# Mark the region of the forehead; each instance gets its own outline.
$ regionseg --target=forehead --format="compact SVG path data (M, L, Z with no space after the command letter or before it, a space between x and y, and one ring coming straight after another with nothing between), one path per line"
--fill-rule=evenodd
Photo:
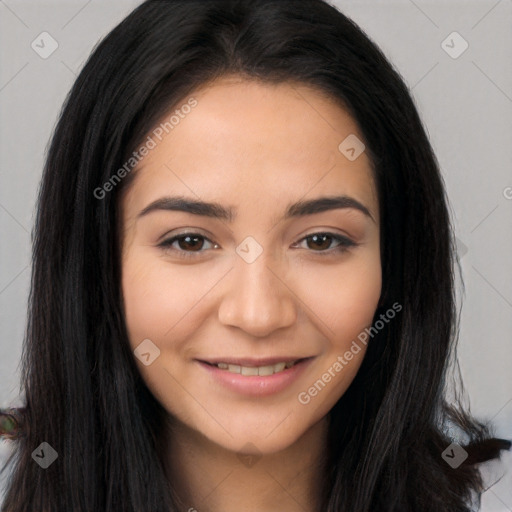
M365 151L352 162L339 149L339 145L349 136L363 139L356 122L342 107L324 94L303 84L291 83L269 84L230 75L198 88L191 96L198 102L192 109L185 109L172 129L162 130L161 140L154 138L157 144L133 171L136 175L128 193L131 205L142 208L146 203L165 193L179 193L222 201L227 198L230 204L245 204L262 201L271 196L274 204L281 199L285 203L304 197L346 192L367 205L377 218L376 195L370 161ZM182 105L178 104L161 119L163 124Z

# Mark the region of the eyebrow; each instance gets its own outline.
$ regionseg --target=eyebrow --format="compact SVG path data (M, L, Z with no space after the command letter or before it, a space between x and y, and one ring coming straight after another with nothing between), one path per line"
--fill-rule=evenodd
M144 208L137 216L139 218L155 211L181 211L196 215L232 222L236 216L236 208L232 207L225 207L218 203L212 202L206 202L182 196L168 196L157 199ZM352 197L346 195L336 196L321 197L311 200L301 201L288 205L284 215L283 220L319 213L335 209L353 209L358 210L368 217L375 223L376 222L368 208L359 201Z

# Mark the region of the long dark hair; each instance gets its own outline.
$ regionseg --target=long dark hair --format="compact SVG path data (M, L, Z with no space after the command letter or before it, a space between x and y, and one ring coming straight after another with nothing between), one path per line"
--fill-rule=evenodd
M124 321L120 283L119 192L130 183L130 174L100 199L95 191L110 180L163 115L203 84L229 73L268 83L293 82L310 85L334 99L353 116L361 129L374 169L380 204L383 292L375 319L395 301L404 306L400 314L374 337L355 380L330 413L328 469L321 511L466 511L482 485L476 463L496 457L510 442L491 438L490 427L471 418L457 402L446 403L447 367L457 339L458 324L454 290L455 246L442 179L437 162L406 85L392 65L357 25L323 0L148 0L138 7L97 46L69 93L49 148L40 191L33 243L33 266L27 331L23 350L22 388L25 398L22 433L16 438L10 479L3 506L5 511L178 511L172 484L166 479L157 446L165 425L166 411L147 389L133 360ZM35 463L31 454L45 441L58 453L57 461L44 470ZM441 455L453 441L462 444L469 456L458 468L452 468ZM451 438L455 426L462 435Z

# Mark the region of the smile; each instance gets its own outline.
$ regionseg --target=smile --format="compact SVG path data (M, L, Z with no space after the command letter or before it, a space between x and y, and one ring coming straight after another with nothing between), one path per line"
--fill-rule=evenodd
M228 372L245 376L269 376L283 371L292 367L301 360L296 361L286 362L280 362L272 365L256 366L245 366L234 364L230 364L221 362L213 364L212 365L220 369Z
M233 393L256 397L268 396L283 391L294 383L313 361L316 357L280 357L261 359L233 359L222 357L208 361L202 360L195 360L206 373L211 378L210 385L219 385Z

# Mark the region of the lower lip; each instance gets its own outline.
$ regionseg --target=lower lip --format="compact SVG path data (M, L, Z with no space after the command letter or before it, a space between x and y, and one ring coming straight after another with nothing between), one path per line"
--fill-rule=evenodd
M200 366L206 370L217 382L231 390L244 395L260 397L274 394L284 390L299 378L313 359L312 357L302 361L287 369L269 376L243 376L240 374L232 373L227 370L222 370L215 366L199 361Z

